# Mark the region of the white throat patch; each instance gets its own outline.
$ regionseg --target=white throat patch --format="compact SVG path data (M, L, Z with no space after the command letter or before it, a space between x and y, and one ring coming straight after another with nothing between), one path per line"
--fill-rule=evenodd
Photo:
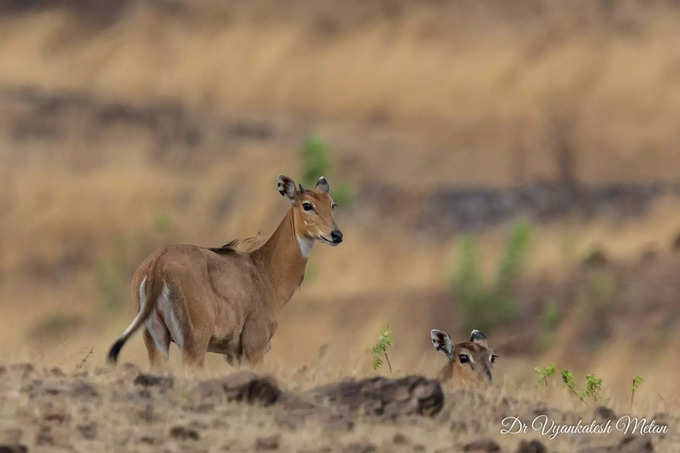
M296 236L297 238L301 253L303 257L308 258L311 253L314 243L314 239L304 238L299 237L301 236Z

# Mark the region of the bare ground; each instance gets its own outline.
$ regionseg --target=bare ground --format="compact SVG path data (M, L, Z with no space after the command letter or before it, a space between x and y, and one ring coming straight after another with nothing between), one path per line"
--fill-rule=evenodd
M500 435L500 421L507 416L518 416L524 421L543 414L559 423L614 419L621 415L605 407L560 410L543 401L521 399L502 394L492 389L481 391L462 389L442 391L438 381L415 376L392 379L378 377L361 380L348 380L300 391L288 390L273 379L246 372L219 377L192 378L144 374L132 364L124 364L116 370L99 368L91 372L79 371L67 375L57 368L38 370L30 364L15 364L0 367L0 451L283 451L331 452L414 451L513 451L522 452L567 451L599 452L612 451L677 451L680 441L672 429L668 436L651 435L626 437L622 434L565 436L552 440L531 432L525 435ZM659 423L677 426L678 418L667 414L649 414Z

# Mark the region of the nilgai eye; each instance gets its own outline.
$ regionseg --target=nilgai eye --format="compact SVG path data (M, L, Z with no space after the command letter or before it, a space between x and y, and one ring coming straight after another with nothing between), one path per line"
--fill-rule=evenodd
M490 360L493 364L496 361L497 355L494 354L490 356Z
M460 354L459 357L460 363L465 364L463 363L468 363L470 360L468 355L466 354Z
M313 209L313 207L312 203L306 202L305 201L302 205L304 210L307 211L309 211Z

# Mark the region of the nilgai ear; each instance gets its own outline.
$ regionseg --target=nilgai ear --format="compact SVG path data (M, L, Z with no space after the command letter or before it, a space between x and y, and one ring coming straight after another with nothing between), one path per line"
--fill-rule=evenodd
M480 331L475 329L471 331L470 341L474 343L477 343L485 347L488 347L487 337Z
M440 351L444 354L450 359L454 359L453 358L454 345L449 336L445 331L436 329L431 329L431 339L435 350Z
M318 180L315 187L321 190L322 192L327 193L329 192L330 188L329 184L327 180L324 176L321 176Z
M296 185L293 179L287 176L283 175L279 175L277 179L277 189L282 196L292 203L295 203L297 199Z

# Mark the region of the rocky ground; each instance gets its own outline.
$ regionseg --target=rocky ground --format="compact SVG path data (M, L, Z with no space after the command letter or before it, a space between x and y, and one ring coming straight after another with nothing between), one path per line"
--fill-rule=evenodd
M188 452L227 451L385 452L508 451L512 452L581 451L585 453L657 451L677 451L680 442L671 427L677 426L677 418L667 414L654 414L657 423L667 423L671 429L667 436L652 435L627 437L621 434L561 437L551 440L532 431L523 435L500 435L500 420L508 415L528 419L544 413L559 423L575 423L580 418L602 420L618 418L609 408L584 409L580 412L558 410L543 402L522 400L488 391L458 390L443 392L438 381L416 376L388 379L380 377L333 383L298 392L289 391L272 378L243 371L223 377L189 378L144 374L132 365L123 365L118 370L102 369L65 374L60 369L40 370L29 363L0 366L0 452L53 451L178 451Z

